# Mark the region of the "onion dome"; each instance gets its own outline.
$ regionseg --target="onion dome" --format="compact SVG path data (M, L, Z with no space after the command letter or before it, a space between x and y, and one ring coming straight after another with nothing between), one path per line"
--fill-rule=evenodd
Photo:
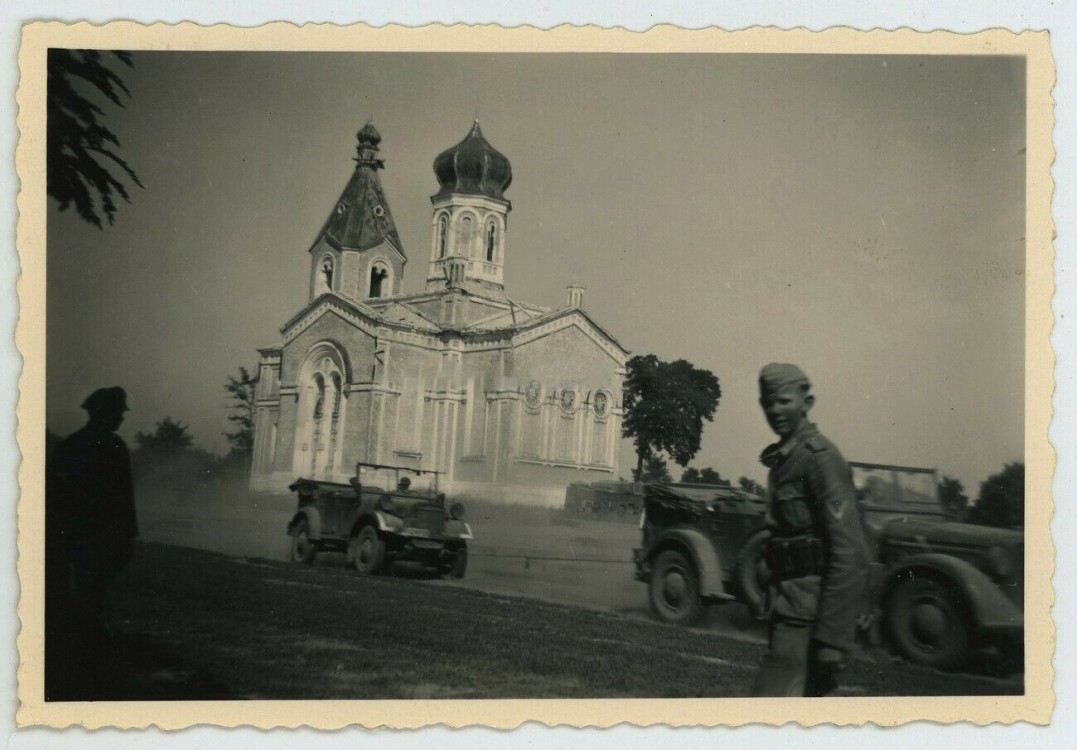
M370 120L357 132L357 139L360 147L365 145L370 147L377 148L382 139L380 134Z
M505 201L503 194L513 181L510 161L486 141L476 120L464 140L437 156L434 162L434 170L440 186L437 196L454 193L481 195Z

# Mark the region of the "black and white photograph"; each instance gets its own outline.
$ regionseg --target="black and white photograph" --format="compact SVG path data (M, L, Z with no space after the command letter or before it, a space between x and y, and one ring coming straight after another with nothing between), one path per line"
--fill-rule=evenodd
M773 44L750 53L674 35L682 47L542 49L531 43L396 45L368 29L360 44L250 44L192 31L186 45L139 33L75 39L44 26L24 58L38 66L40 138L19 144L35 184L40 234L20 233L23 302L41 290L20 334L41 394L19 436L40 486L20 499L20 574L39 588L21 614L41 635L19 646L36 671L18 687L39 718L84 705L186 706L193 724L203 706L355 700L424 708L479 701L678 699L696 706L757 706L784 720L862 705L865 716L936 717L925 697L1024 715L1049 692L1051 650L1029 636L1049 625L1050 446L1046 443L1047 363L1051 236L1046 210L1045 76L1053 75L1045 38L997 32L990 44L880 45Z

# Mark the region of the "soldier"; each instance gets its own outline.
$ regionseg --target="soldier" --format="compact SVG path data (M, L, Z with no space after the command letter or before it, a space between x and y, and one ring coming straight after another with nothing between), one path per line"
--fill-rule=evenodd
M95 390L81 405L89 414L88 424L62 441L50 457L47 470L46 530L47 594L53 603L51 629L68 628L80 635L99 635L106 631L103 615L105 597L111 580L130 560L133 540L138 534L129 455L126 443L114 433L122 423L127 408L125 391L120 386Z
M866 580L867 560L850 469L834 444L822 436L806 416L814 403L807 376L795 365L772 363L763 368L759 377L760 402L770 427L781 439L765 449L760 459L769 469L769 524L772 534L766 553L771 576L766 605L769 628L769 651L760 668L754 690L755 696L825 696L837 687L837 675L845 666L845 656L852 644Z

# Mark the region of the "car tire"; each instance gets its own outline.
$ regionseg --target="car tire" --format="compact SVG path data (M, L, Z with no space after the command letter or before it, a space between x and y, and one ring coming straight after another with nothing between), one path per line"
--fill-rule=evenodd
M295 524L291 536L291 550L290 557L293 562L305 564L313 564L318 551L317 544L310 538L308 520L302 519Z
M742 600L756 618L762 617L764 612L765 593L769 578L769 570L766 565L765 555L767 542L770 537L770 531L762 530L749 537L738 555L735 571L735 581Z
M463 579L466 572L468 561L468 551L465 546L458 555L448 573L449 577L455 579Z
M365 525L349 540L348 558L356 571L363 575L375 575L381 572L384 566L385 558L385 543L379 536L376 528L372 525Z
M886 617L888 634L894 648L909 661L947 671L957 670L967 662L971 651L971 625L964 600L951 584L933 578L913 576L901 579L895 586L887 602Z
M649 592L652 611L661 619L667 622L680 625L690 625L699 620L703 610L703 604L700 597L699 578L694 563L682 552L675 550L665 550L658 555L651 569Z

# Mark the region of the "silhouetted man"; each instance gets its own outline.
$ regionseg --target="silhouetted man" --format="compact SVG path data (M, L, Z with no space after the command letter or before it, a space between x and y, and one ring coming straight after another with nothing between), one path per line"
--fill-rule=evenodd
M126 443L114 433L122 423L127 407L125 391L120 386L95 390L82 405L89 415L88 424L65 439L56 447L47 465L46 532L46 635L77 641L107 634L103 608L108 587L116 574L130 562L133 540L138 534L129 455Z
M793 364L768 364L759 375L760 402L770 427L780 438L761 455L761 460L769 469L769 524L772 534L766 553L771 579L768 591L769 651L758 674L754 691L755 696L824 696L837 688L837 675L844 667L846 654L852 644L866 579L867 561L851 471L836 446L823 436L806 417L814 402L807 376Z

